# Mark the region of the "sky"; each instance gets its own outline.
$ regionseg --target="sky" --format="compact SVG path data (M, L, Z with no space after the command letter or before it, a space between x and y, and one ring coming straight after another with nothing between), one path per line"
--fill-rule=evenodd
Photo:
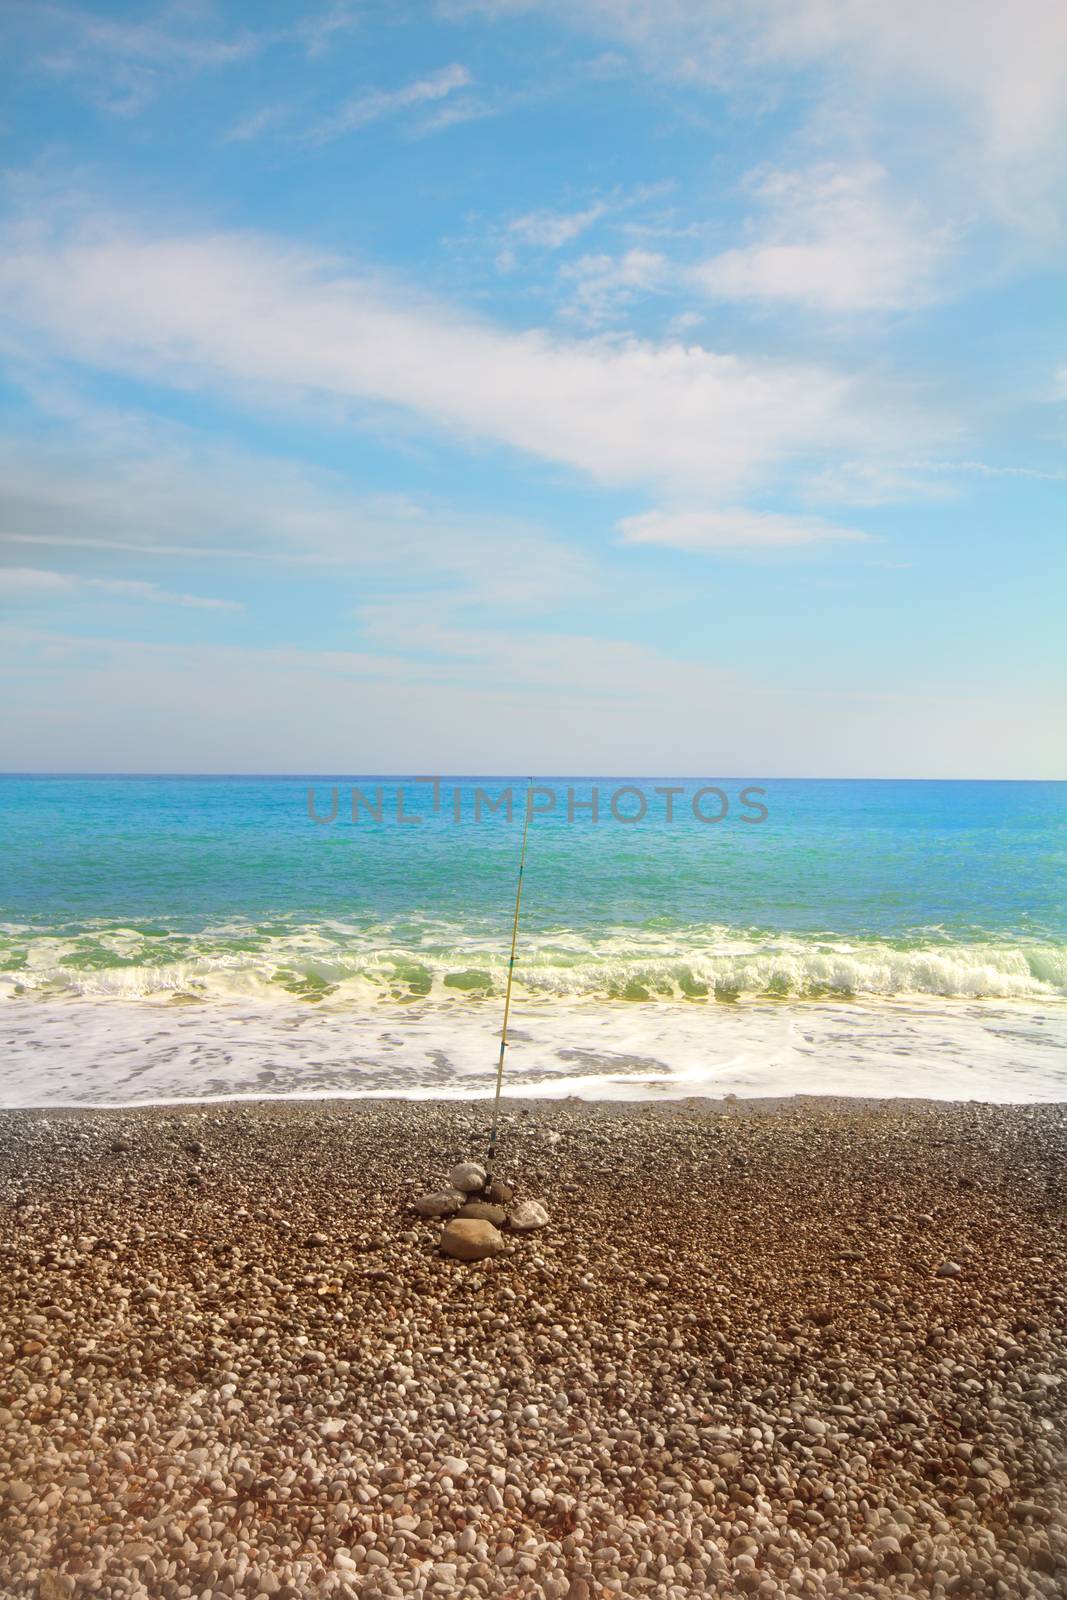
M1064 533L1067 528L1067 8L1053 0L339 0L70 5L6 0L0 10L0 762L6 771L653 773L752 776L1067 778Z

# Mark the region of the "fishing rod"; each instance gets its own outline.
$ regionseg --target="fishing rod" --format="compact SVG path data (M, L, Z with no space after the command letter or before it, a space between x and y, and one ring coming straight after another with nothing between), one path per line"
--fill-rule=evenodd
M498 1133L500 1104L516 951L528 833L531 813L532 781L532 777L527 779L526 805L517 880L509 962L508 966L501 1040L497 1068L493 1114L488 1149L487 1168L490 1172L495 1158Z

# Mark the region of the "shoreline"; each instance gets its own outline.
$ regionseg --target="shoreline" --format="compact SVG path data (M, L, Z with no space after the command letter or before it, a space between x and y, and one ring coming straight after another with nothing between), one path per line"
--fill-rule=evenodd
M207 1594L288 1600L417 1596L495 1600L706 1600L706 1596L943 1596L1059 1600L1067 1556L1067 1107L801 1097L628 1103L510 1101L504 1111L499 1176L550 1211L543 1232L507 1235L497 1258L465 1265L440 1254L440 1223L415 1217L410 1201L485 1148L485 1120L472 1103L362 1099L0 1113L0 1335L10 1375L0 1399L0 1593L22 1596L187 1600Z
M515 1096L655 1101L697 1095L774 1096L794 1092L865 1097L939 1098L1017 1104L1067 1101L1067 1003L940 1000L590 1003L532 1002L520 995L513 1007L504 1087ZM159 1104L249 1098L346 1097L471 1100L493 1092L501 1013L496 1003L423 1001L366 1009L257 1000L194 1004L20 999L0 1006L0 1102L11 1106Z
M775 1114L795 1110L862 1114L890 1110L919 1115L968 1110L1053 1114L1067 1119L1067 1100L1005 1102L977 1099L950 1100L918 1095L832 1094L812 1092L735 1094L669 1093L640 1098L537 1095L504 1089L501 1098L502 1115L534 1115L545 1110L583 1108L602 1116L652 1114L738 1118L746 1115ZM451 1111L476 1114L494 1103L491 1088L460 1096L411 1095L399 1090L393 1093L312 1091L273 1094L237 1093L215 1097L195 1096L117 1104L55 1104L7 1106L0 1103L0 1129L6 1119L133 1116L172 1112L207 1113L228 1109L343 1107L377 1109L409 1107L420 1112Z

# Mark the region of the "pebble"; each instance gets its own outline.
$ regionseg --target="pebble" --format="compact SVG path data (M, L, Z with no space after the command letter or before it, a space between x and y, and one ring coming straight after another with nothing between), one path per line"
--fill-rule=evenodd
M420 1600L846 1600L1063 1600L1067 1507L1062 1450L1067 1378L1067 1243L1058 1225L1067 1191L1067 1123L1061 1108L810 1101L763 1106L543 1104L505 1116L502 1164L522 1193L555 1195L563 1225L507 1241L489 1217L454 1214L468 1205L518 1209L512 1194L451 1190L441 1229L414 1223L404 1199L479 1135L479 1118L469 1105L334 1101L0 1114L0 1595L10 1600ZM501 1253L460 1268L437 1248L451 1228L491 1231ZM193 1130L210 1184L187 1185ZM945 1260L965 1264L949 1295L935 1273ZM118 1136L131 1145L121 1162L107 1157ZM981 1180L961 1193L961 1169Z

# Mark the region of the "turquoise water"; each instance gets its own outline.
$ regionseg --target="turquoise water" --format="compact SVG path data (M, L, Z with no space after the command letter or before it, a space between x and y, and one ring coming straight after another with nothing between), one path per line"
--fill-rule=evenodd
M652 1002L911 995L1052 999L1067 996L1067 784L548 778L556 809L532 821L518 968L519 987L531 995ZM0 992L14 999L101 996L189 1001L254 994L305 1003L406 1004L431 996L461 1002L499 995L504 980L521 817L473 816L476 786L497 798L507 779L445 780L436 814L429 785L393 779L42 777L0 777L0 825L5 863L0 898ZM611 817L609 796L624 784L640 786L648 809L643 821L626 824ZM730 805L722 822L696 820L691 797L704 784L718 783ZM598 786L602 818L566 817L568 785L581 803ZM382 786L382 817L350 816L353 783L371 800ZM767 820L749 822L740 795L751 784L760 787ZM319 814L329 814L333 785L340 803L336 822L319 826L307 814L310 781ZM671 822L657 788L677 784ZM705 816L721 810L721 799L703 796ZM639 797L627 795L619 810L638 810ZM398 787L408 818L396 819Z

